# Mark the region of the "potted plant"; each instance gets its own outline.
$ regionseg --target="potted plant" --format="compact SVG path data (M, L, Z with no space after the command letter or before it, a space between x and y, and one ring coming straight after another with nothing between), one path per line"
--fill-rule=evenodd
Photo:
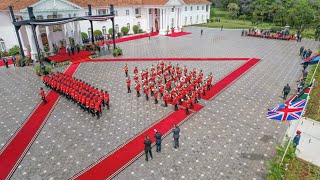
M55 67L56 63L55 61L50 61L50 64L53 66L51 67Z
M30 62L31 61L29 57L26 57L22 60L24 60L24 64L27 66L29 66Z
M113 56L115 57L123 55L122 49L120 47L116 47L113 51Z

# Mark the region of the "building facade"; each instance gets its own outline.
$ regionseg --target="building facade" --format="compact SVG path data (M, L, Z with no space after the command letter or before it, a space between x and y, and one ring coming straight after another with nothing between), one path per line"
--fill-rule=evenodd
M122 27L128 27L129 33L133 34L133 26L138 25L139 29L148 32L158 32L162 35L169 33L182 31L183 26L205 23L210 16L210 3L206 0L128 0L120 0L114 3L103 0L92 1L92 15L99 15L110 14L110 4L114 4L115 14L115 29L118 33ZM0 51L7 50L18 44L8 7L11 5L14 7L15 16L18 21L28 19L27 7L33 7L34 13L37 19L76 17L88 15L88 7L85 1L81 0L27 0L22 3L19 1L11 3L5 2L0 2L0 17L1 21L0 28ZM91 34L91 27L89 21L79 21L62 25L52 26L37 26L36 30L39 46L42 51L47 46L52 53L54 44L60 44L62 40L68 45L69 43L69 37L73 37L76 43L82 44L81 32L85 32L90 38ZM33 36L31 26L22 26L19 31L23 47L25 54L31 54L32 58L35 58L36 52L36 47ZM112 28L112 24L110 20L105 21L93 21L93 30L101 30L104 35L108 34L110 28Z

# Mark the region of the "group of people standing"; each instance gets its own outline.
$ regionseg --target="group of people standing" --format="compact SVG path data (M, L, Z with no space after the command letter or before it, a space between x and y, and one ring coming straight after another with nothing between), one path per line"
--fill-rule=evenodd
M178 105L185 103L186 109L186 113L189 114L189 109L194 107L194 104L198 102L202 95L206 95L206 91L210 90L212 83L212 72L205 80L201 69L198 74L195 69L189 71L187 67L181 68L178 63L175 67L170 62L166 64L162 61L155 66L152 65L149 72L148 68L142 71L139 79L138 69L136 66L133 71L134 76L135 88L138 97L142 96L140 92L142 88L144 94L147 101L149 100L149 92L153 96L155 105L158 103L158 99L162 99L164 102L164 106L167 107L169 103L174 105L174 109L178 111ZM128 68L127 63L124 67L124 71L126 76L127 92L131 94L131 80L128 73Z
M42 79L44 84L48 87L54 90L67 98L67 99L72 101L76 104L81 107L82 110L92 114L92 117L96 115L98 119L102 113L101 106L105 107L106 105L109 110L109 103L110 97L107 91L104 92L103 90L100 91L96 88L85 82L77 79L70 76L59 72L48 75L43 75ZM45 95L41 92L40 94L45 104L46 102Z
M71 46L68 46L66 49L69 57L70 56L72 55L70 54L75 55L75 50L77 50L78 55L80 52L80 45L78 44L74 46L69 47Z
M303 45L300 49L299 55L304 59L311 57L312 53L313 52L309 49L305 48L304 47Z
M0 50L0 61L2 59L3 62L6 68L9 68L9 59L6 57L2 57L2 54ZM14 56L12 56L11 59L13 63L14 66L16 66L15 61L16 63L16 57Z
M149 136L147 135L145 135L145 139L143 143L144 143L145 147L145 151L146 159L144 160L148 161L148 155L150 155L151 159L153 159L152 152L152 142ZM174 147L176 150L179 146L180 128L175 124L174 123L172 131L173 135L174 143ZM156 152L159 153L161 152L162 134L158 131L155 129L154 128L155 133L154 135L156 148Z

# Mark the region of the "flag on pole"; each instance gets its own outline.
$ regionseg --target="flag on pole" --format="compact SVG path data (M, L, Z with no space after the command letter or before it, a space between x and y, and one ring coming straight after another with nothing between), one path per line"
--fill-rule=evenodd
M312 82L308 87L304 88L300 93L298 93L291 98L284 104L279 105L271 109L269 109L266 115L266 118L273 120L285 121L296 120L300 119L300 118L307 103L307 99L309 95L312 86Z

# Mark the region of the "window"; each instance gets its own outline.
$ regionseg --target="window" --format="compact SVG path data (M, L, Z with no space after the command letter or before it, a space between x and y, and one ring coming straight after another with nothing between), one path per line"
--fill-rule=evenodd
M204 16L202 14L201 18L201 22L204 22Z
M149 9L149 14L152 14L152 9Z
M119 25L117 23L115 26L115 30L118 34L119 30Z
M73 17L77 17L77 14L75 13L74 12Z
M129 15L129 10L126 10L126 15Z
M192 11L192 6L190 6L190 11Z
M129 30L130 32L130 23L127 23L127 27Z
M199 16L197 14L196 19L196 24L198 24Z
M187 25L187 17L185 17L185 25Z
M106 9L98 9L97 12L98 15L103 15L107 14L107 13Z
M206 12L208 12L209 6L210 5L206 5Z
M91 38L91 28L88 28L88 37Z
M197 10L199 10L199 6L197 6Z
M43 16L40 15L35 18L37 19L43 19Z
M192 24L192 16L190 16L190 24Z
M171 28L175 27L174 26L174 18L172 18L171 24Z
M185 7L185 11L187 11L187 7Z
M68 17L71 18L72 16L72 14L68 14Z
M0 38L0 51L6 51L6 48L4 40Z
M141 23L139 21L137 24L139 29L141 29Z
M202 6L202 10L204 10L204 6Z
M174 12L174 8L172 8L172 12Z
M141 13L141 9L140 8L136 8L135 10L135 14L138 15L142 14Z
M105 36L107 34L106 29L106 27L104 25L102 28L102 32Z

